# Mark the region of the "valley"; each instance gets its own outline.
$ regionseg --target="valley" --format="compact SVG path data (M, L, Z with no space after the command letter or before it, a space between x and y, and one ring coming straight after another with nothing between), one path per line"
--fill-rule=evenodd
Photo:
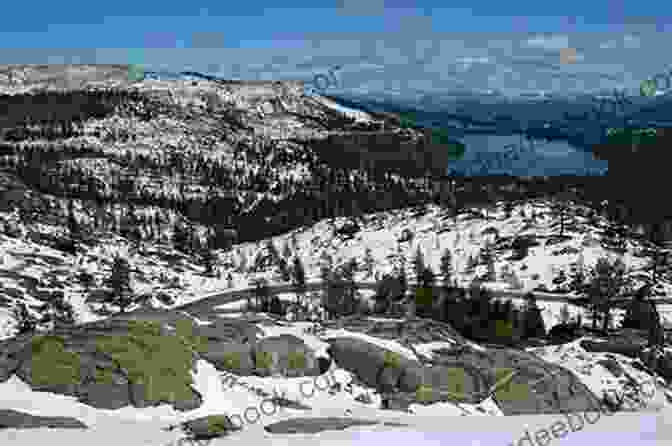
M396 111L373 113L323 97L306 95L299 82L230 82L199 76L129 78L123 66L11 66L13 85L3 85L0 114L0 440L4 445L44 441L84 441L116 445L123 430L129 444L162 445L201 441L207 444L346 441L346 434L429 432L450 424L452 439L475 418L498 419L520 417L538 426L564 413L613 412L604 430L633 425L631 414L664 416L672 403L672 349L672 271L669 264L671 228L665 207L642 204L654 181L622 185L631 156L622 142L600 147L610 162L607 176L482 173L462 176L445 171L453 161L421 126L400 126ZM329 376L328 387L307 397L300 392L306 382ZM277 409L253 422L234 423L248 412L262 410L264 401ZM660 156L647 146L638 173ZM504 428L497 437L508 444L514 434ZM616 187L632 187L631 196L619 197ZM468 146L486 146L484 140L474 139Z

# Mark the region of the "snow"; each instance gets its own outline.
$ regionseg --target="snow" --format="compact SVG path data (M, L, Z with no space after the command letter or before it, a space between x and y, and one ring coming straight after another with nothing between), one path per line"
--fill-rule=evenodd
M505 267L516 274L523 286L519 292L525 292L541 285L553 291L553 280L560 271L568 272L571 264L581 262L589 269L600 256L612 256L611 252L600 246L601 232L608 222L599 216L595 225L589 225L583 208L576 206L569 211L577 226L565 228L570 240L545 247L545 238L557 232L549 203L543 200L532 200L514 206L509 218L505 216L501 203L489 210L489 218L472 218L466 211L459 215L456 222L442 209L429 204L418 212L414 209L403 209L365 215L360 224L361 229L352 240L342 240L334 235L333 229L346 222L346 218L326 219L270 239L279 250L287 242L304 263L308 283L319 282L319 270L322 255L330 255L336 267L354 258L359 263L354 280L373 283L384 274L391 272L399 254L403 255L410 284L414 283L412 258L418 247L423 253L425 262L438 274L441 254L448 247L453 255L454 278L461 285L467 285L485 269L485 265L478 265L472 273L465 268L470 255L476 257L491 236L481 235L485 229L505 237L527 234L536 236L541 245L531 248L527 257L520 261L510 261L506 251L495 256L495 270L500 277ZM39 304L32 290L21 285L16 279L16 272L39 279L51 274L56 276L67 300L73 304L81 321L86 322L101 319L84 303L88 293L75 277L76 272L84 271L93 275L98 285L109 273L112 257L116 252L128 253L131 269L144 273L144 281L132 273L132 285L136 291L153 295L160 290L175 299L174 307L225 292L247 289L255 276L269 280L269 286L284 285L274 268L263 269L255 273L237 271L243 254L249 267L256 257L265 253L267 240L235 245L230 252L217 252L219 277L204 277L201 267L185 262L171 263L161 259L159 252L170 253L170 248L156 246L149 250L136 249L125 239L118 237L103 238L97 247L85 248L82 254L75 257L23 238L1 236L0 250L3 254L0 265L0 295L15 302L14 293L20 293L27 305ZM547 302L543 293L536 293L547 329L560 322L561 294L549 295ZM633 272L648 275L645 266L650 259L637 255L642 245L632 241L622 259ZM11 332L11 315L0 310L0 336L7 337ZM513 285L501 277L484 285L494 291L510 291ZM361 264L366 248L370 248L373 261L373 274L369 276ZM664 324L672 327L672 305L660 305L659 310ZM243 311L245 303L243 299L217 307L222 310L237 313ZM590 317L580 308L568 303L571 318L582 313L585 322ZM410 241L398 243L397 238L405 228L414 234ZM54 234L64 229L41 223L40 230ZM17 221L16 213L0 213L0 218L6 221ZM295 293L288 292L280 295L281 300L292 302L296 299ZM672 286L665 281L657 284L669 297ZM373 290L361 290L360 295L368 299L374 294ZM574 254L553 254L560 249L576 250ZM623 310L614 310L615 322L620 319ZM533 211L537 213L536 219L525 220L521 212L528 218ZM181 287L176 287L169 283L175 278ZM225 279L230 272L232 277L231 284ZM159 303L153 298L153 305L169 307ZM513 298L517 305L523 300Z
M398 342L390 340L382 339L362 333L350 331L345 329L328 329L325 334L325 338L333 338L344 337L357 338L394 352L410 360L418 360L415 354L409 349L399 344Z
M99 410L77 402L73 397L32 390L15 375L0 385L0 407L42 415L74 416L91 426L91 430L39 429L26 430L0 429L0 445L53 444L137 445L150 446L176 444L179 433L160 430L168 425L207 414L240 413L247 407L259 407L264 399L244 388L243 383L302 402L312 408L305 412L285 408L263 418L261 423L246 425L243 431L212 442L213 446L226 444L331 445L365 442L381 443L483 445L517 444L525 429L547 428L562 416L544 415L505 417L491 398L478 405L441 403L424 406L412 404L409 413L379 410L380 398L373 389L353 384L352 374L335 366L319 378L239 377L240 386L223 387L221 373L205 360L197 361L193 385L205 398L201 408L183 413L166 406L140 409ZM329 254L337 267L353 258L361 262L368 247L374 260L373 278L360 269L354 278L359 281L370 281L393 270L399 246L407 270L412 277L412 257L418 247L432 270L439 272L440 255L446 247L452 250L456 282L465 286L486 269L479 264L473 273L466 270L469 255L476 257L490 237L482 233L490 227L504 237L527 234L537 236L542 245L532 248L524 261L507 261L508 252L494 259L497 274L506 265L519 276L525 292L541 285L553 290L553 279L581 257L587 268L610 252L600 246L601 232L608 223L601 217L596 225L588 225L578 206L569 210L578 226L566 230L568 241L545 247L545 237L558 233L549 203L538 199L514 206L510 217L505 217L501 204L490 210L488 219L459 215L454 223L445 210L429 205L417 216L411 208L367 215L353 240L340 240L332 230L347 220L343 218L324 220L271 239L279 247L296 235L296 254L304 261L308 282L319 281L320 254ZM18 238L0 234L0 298L29 305L40 304L35 291L61 289L83 323L100 319L84 303L88 292L75 277L80 271L92 274L99 285L109 273L112 255L125 252L133 271L145 273L146 280L132 274L133 289L140 293L165 292L176 299L175 307L225 292L246 289L254 276L267 278L270 286L285 285L270 268L255 274L234 271L244 252L250 265L263 250L267 240L235 245L231 252L218 252L220 277L204 277L202 268L187 261L168 262L157 255L174 253L168 246L153 246L155 253L143 253L122 237L103 237L95 247L82 246L83 254L73 256L29 240L27 226L20 223ZM594 444L598 441L628 445L651 444L664 436L669 444L670 430L662 431L671 409L665 395L672 397L672 391L631 365L631 360L621 355L585 352L577 341L564 345L531 349L537 356L571 370L596 395L608 392L633 396L626 380L616 378L597 361L614 358L638 385L656 381L656 393L647 410L658 413L615 414L564 439L564 444ZM107 146L105 150L134 150L139 153L157 145L176 148L193 139L179 120L161 118L148 123L119 116L85 123L88 130L100 129L104 134L132 126L138 137L133 147ZM347 416L408 423L409 427L371 426L313 435L268 435L262 425L299 415L306 416ZM416 361L416 355L398 342L342 329L311 335L312 323L300 322L281 325L259 325L263 338L289 333L302 339L319 356L326 356L327 339L343 336L362 339ZM247 94L232 95L205 82L181 82L179 90L166 81L147 81L134 84L170 93L172 100L185 106L204 103L199 90L214 91L236 107L250 107L248 91L259 90L263 102L255 103L264 114L273 109L262 97L274 87L246 87ZM547 329L560 322L561 301L537 299ZM319 95L313 99L358 121L372 121L370 114L343 106ZM643 272L648 259L635 255L642 245L631 242L622 260L636 272ZM0 340L12 336L15 323L9 308L0 305ZM340 384L340 390L331 392L317 389L312 397L301 394L323 379ZM212 308L225 311L228 318L241 317L245 299ZM431 357L434 349L452 346L450 341L414 345L420 355ZM60 235L65 228L36 222L29 227L41 234ZM489 289L500 291L512 290L512 284L500 279L484 283ZM279 172L281 177L303 178L308 171L301 164L295 170ZM672 305L658 306L664 324L672 325ZM259 166L242 157L228 161L256 172ZM17 274L42 281L35 290L17 278ZM583 308L567 304L571 319L580 314L589 321ZM397 239L407 229L415 235L410 241L398 243ZM369 394L374 403L368 405L354 400L361 394ZM90 146L100 146L100 140L86 136L80 139ZM2 221L17 221L17 214L0 212ZM539 213L534 221L523 219L519 211ZM281 300L294 302L295 293L282 293ZM672 285L662 281L659 285L670 297ZM294 121L278 119L278 126L292 127ZM553 254L562 248L580 251L574 254ZM87 167L98 173L96 161L87 161ZM177 192L175 184L164 184L164 190ZM371 297L372 290L361 290L362 296ZM229 273L234 277L230 286L225 276ZM166 284L174 277L180 286ZM624 311L614 310L616 321ZM485 351L480 345L469 343L473 348ZM77 208L78 217L88 216ZM487 422L480 418L491 414ZM215 145L220 152L226 147Z
M0 386L0 408L10 408L40 415L74 416L92 427L72 438L72 431L47 429L23 431L16 436L12 430L0 430L0 441L4 444L16 444L18 436L24 441L43 441L60 442L75 439L103 446L117 444L123 431L124 442L130 445L165 445L180 438L179 432L165 432L160 429L194 418L211 414L243 415L245 408L260 408L265 398L249 390L256 389L309 406L307 411L281 408L271 411L269 402L264 405L261 421L257 423L244 422L243 430L223 439L215 440L212 444L236 443L257 444L302 444L309 441L335 445L362 441L366 438L381 440L383 435L395 434L395 442L421 433L426 437L417 437L422 444L438 442L470 440L470 444L507 444L515 441L528 430L549 429L553 422L564 419L559 415L544 415L505 417L491 398L476 405L443 402L429 405L410 404L409 412L380 410L380 398L373 389L354 384L351 373L334 366L322 376L298 378L237 376L236 385L227 386L222 379L227 374L217 371L208 361L198 360L193 375L195 389L204 396L204 405L192 411L178 412L167 405L141 409L127 407L116 410L94 409L78 402L72 397L33 391L15 375ZM623 381L616 380L607 369L597 364L598 360L613 356L637 383L651 382L651 377L628 364L629 359L621 356L587 352L580 347L579 340L565 345L530 349L535 354L550 362L561 365L574 372L580 380L598 395L607 390L613 390L620 394L629 394ZM592 435L625 431L626 427L648 435L662 435L659 429L655 432L652 426L663 421L670 408L661 386L646 411L636 414L620 413L610 416L580 432L571 433L572 443L592 439ZM347 416L408 424L408 428L379 425L352 428L345 431L329 431L314 435L269 435L262 430L264 425L298 416L307 417ZM300 338L319 355L326 354L327 339L344 336L359 338L396 352L410 359L415 359L412 352L393 340L386 340L344 329L330 330L319 336L310 333L311 322L299 322L270 325L258 323L263 338L283 334L291 334ZM421 355L431 355L431 350L452 345L449 341L415 345ZM354 399L368 393L373 404L360 403ZM482 416L489 416L487 424L480 421Z
M627 377L635 381L640 389L644 389L644 393L651 392L645 386L655 386L656 390L651 403L647 409L656 410L668 405L664 398L664 388L650 375L635 368L631 364L633 360L620 354L608 353L591 353L582 348L580 342L585 338L581 338L570 343L558 346L552 346L527 349L548 362L560 365L565 368L571 370L597 397L605 394L609 396L618 395L620 399L625 396L629 397L633 395L633 391L628 386L629 381L624 377L617 379L608 369L597 362L608 358L616 360L623 369ZM636 392L639 398L646 398L641 392Z
M344 106L333 101L327 98L322 96L317 95L312 98L324 105L332 109L340 112L346 115L346 116L354 118L357 121L373 121L372 116L365 111Z
M212 441L211 446L229 445L270 444L282 446L312 446L317 443L328 446L386 444L392 445L411 444L431 446L442 444L451 444L471 446L493 446L515 444L528 430L534 439L534 433L542 429L548 430L556 421L566 421L563 417L549 415L506 417L491 417L486 424L481 417L469 417L429 416L419 417L407 427L373 426L353 428L343 431L333 431L312 435L271 435L264 432L259 423L246 431ZM0 442L9 445L44 444L95 444L99 446L117 446L121 440L127 446L154 446L177 445L177 434L159 430L164 426L157 422L110 422L106 420L99 423L96 428L87 431L59 429L41 429L20 431L8 430L0 432ZM569 433L561 440L554 439L550 444L566 444L574 446L586 446L599 443L635 446L650 446L668 444L672 436L672 429L666 427L663 414L653 415L616 414L611 416L602 416L592 425L586 425L584 429ZM406 418L389 418L389 421L408 423Z
M464 417L459 409L445 402L429 406L411 405L412 413L383 411L354 402L351 395L343 391L333 395L318 390L312 397L296 399L313 408L306 413L289 409L277 410L275 415L267 409L261 423L245 424L243 430L227 437L213 441L212 445L227 444L273 444L312 445L318 442L329 445L362 444L366 441L378 443L389 441L400 444L412 441L416 444L452 444L497 445L515 443L528 431L533 435L540 429L549 429L555 422L567 420L563 415L533 415L504 417L491 413L486 424L480 416ZM76 416L92 427L85 431L61 429L0 430L1 444L41 444L45 442L63 444L95 444L100 446L117 445L120 441L131 446L166 445L182 436L176 431L167 433L163 428L197 416L222 412L239 413L243 407L260 407L261 398L245 391L243 387L223 388L219 375L212 366L199 361L195 377L196 387L206 395L206 401L202 407L193 411L180 413L166 407L138 409L126 408L114 411L93 409L75 402L73 398L54 395L44 392L32 392L16 377L0 386L3 397L0 406L42 415ZM609 441L615 444L644 445L670 438L670 429L663 430L670 408L658 412L641 414L621 413L601 417L591 425L586 424L583 430L569 433L563 443L580 445ZM350 407L352 417L408 424L407 428L380 425L351 428L345 431L329 431L314 435L268 435L261 426L296 416L345 416L344 407ZM300 379L248 378L246 383L293 400L296 396ZM347 372L333 373L344 386L348 383ZM312 387L303 385L304 395L310 395ZM489 415L476 410L474 415ZM324 383L318 383L319 388L324 388Z
M284 409L224 440L217 440L213 444L228 442L263 443L270 440L261 425L294 416L344 416L347 409L356 417L396 421L411 424L408 428L381 426L353 428L343 432L327 432L313 436L272 436L273 444L312 442L337 443L393 431L397 441L414 432L423 432L427 437L436 434L434 441L464 441L466 435L473 444L490 444L514 441L510 433L520 430L521 424L549 426L554 416L503 417L493 400L487 400L478 405L439 403L426 406L411 404L409 413L379 410L380 398L373 389L353 384L350 373L335 367L320 378L340 383L340 391L317 391L309 399L301 394L301 389L309 393L315 382L314 378L238 377L241 386L226 389L221 383L223 374L201 359L194 374L195 388L206 397L203 406L191 412L180 413L165 405L154 408L137 409L129 407L114 411L97 410L76 402L74 398L42 392L33 392L15 376L0 385L1 406L43 415L72 415L92 426L91 430L71 438L103 445L119 442L118 433L121 429L130 436L129 444L159 446L176 440L178 434L160 431L161 427L210 413L239 413L246 407L259 407L263 399L245 388L242 384L277 393L310 406L309 412ZM528 257L518 262L506 260L506 253L495 258L495 269L499 273L505 264L520 277L525 292L541 284L552 290L556 273L580 259L578 254L553 255L553 251L568 247L578 249L587 268L608 252L599 245L599 227L581 225L581 217L577 215L578 229L567 229L570 240L544 248L544 238L554 233L548 205L540 201L517 206L508 219L500 209L492 209L488 220L459 215L456 224L442 209L430 206L417 216L409 209L367 215L361 223L361 229L350 242L334 236L332 229L343 223L345 219L324 220L271 239L278 249L296 239L295 253L304 261L308 283L319 282L320 257L324 253L330 255L337 267L353 258L358 260L357 281L373 283L377 277L392 270L399 246L412 284L412 257L418 247L433 270L438 272L441 252L447 247L453 252L453 266L458 283L467 284L483 270L482 264L473 272L464 271L468 256L476 256L487 240L481 233L491 227L504 237L525 234L535 234L543 245L531 248ZM111 256L120 249L128 251L131 267L149 277L149 282L133 281L137 290L149 292L162 289L176 298L176 305L181 305L224 292L247 289L254 277L266 277L270 286L285 285L271 267L252 274L235 271L243 252L249 265L265 251L266 240L235 245L231 251L218 253L221 278L203 277L200 267L185 262L170 264L156 256L129 249L130 244L119 238L110 239L76 258L22 238L0 237L0 250L4 253L0 267L0 282L4 290L16 288L28 305L40 302L11 273L19 270L26 276L42 278L49 272L57 276L67 299L73 304L83 321L99 319L84 303L86 292L73 277L73 271L87 271L100 280L109 272ZM617 379L597 361L611 357L639 384L651 381L651 377L631 366L625 356L588 353L575 342L566 345L533 349L534 354L571 370L594 393L611 392L636 398L626 381ZM337 337L360 338L413 360L418 359L411 350L397 342L343 329L330 329L315 335L309 322L269 325L259 324L263 337L291 334L301 338L319 356L326 356L327 340ZM638 429L646 418L656 420L670 410L665 394L672 393L657 383L657 391L647 410L660 412L628 418L628 414L613 415L582 433L573 433L571 438L579 439L607 427ZM561 322L560 312L565 303L556 296L538 293L538 302L547 329ZM47 440L43 430L23 431L16 437L11 431L0 431L1 444ZM240 300L212 307L225 313L219 317L237 318L242 315L246 301ZM0 337L11 337L13 321L9 309L0 307ZM640 272L647 259L634 255L638 247L633 243L624 257L625 264ZM431 359L433 349L452 346L451 341L413 345L418 354ZM373 277L367 274L360 263L368 246L374 260ZM157 286L161 275L178 278L184 289ZM50 429L48 441L69 441L74 433ZM511 284L499 278L484 285L492 290L511 291ZM527 225L518 214L521 209L540 213L535 222ZM584 309L567 303L571 319L581 314L586 322L590 320ZM672 305L659 305L664 323L672 323ZM408 242L397 243L397 238L406 228L415 236ZM470 420L462 415L492 415L487 423ZM296 293L286 292L279 296L284 301L295 302ZM372 404L360 403L354 399L363 394L371 396ZM361 296L370 297L374 291L362 289ZM622 316L623 310L614 310L615 321ZM230 288L226 278L227 273L233 273ZM16 300L6 291L3 295L10 301ZM485 352L483 347L471 342L472 347ZM312 306L320 300L307 297ZM514 303L523 304L522 298L513 298ZM661 283L662 288L669 290L669 284Z
M447 342L437 341L433 342L418 344L414 344L414 347L418 353L425 357L429 359L433 359L433 350L438 350L443 348L448 349L453 348L455 344L454 342Z

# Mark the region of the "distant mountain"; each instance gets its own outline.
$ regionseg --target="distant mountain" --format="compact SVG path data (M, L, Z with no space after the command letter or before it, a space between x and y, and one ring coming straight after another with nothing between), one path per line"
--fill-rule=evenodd
M143 79L170 80L186 80L184 81L195 80L222 81L225 79L195 71L183 71L179 72L146 70L142 72L144 74Z

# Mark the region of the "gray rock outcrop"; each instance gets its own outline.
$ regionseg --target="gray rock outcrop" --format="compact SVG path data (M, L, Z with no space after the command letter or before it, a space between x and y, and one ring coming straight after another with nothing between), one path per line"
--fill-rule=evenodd
M264 431L275 434L316 434L324 431L335 430L344 430L350 427L367 426L379 424L379 421L365 420L361 420L349 418L326 417L324 418L297 418L281 421L265 426Z
M11 428L16 429L37 428L48 427L46 428L89 429L86 425L77 419L70 417L63 417L55 416L51 417L33 415L23 412L10 409L0 409L0 429L7 429Z

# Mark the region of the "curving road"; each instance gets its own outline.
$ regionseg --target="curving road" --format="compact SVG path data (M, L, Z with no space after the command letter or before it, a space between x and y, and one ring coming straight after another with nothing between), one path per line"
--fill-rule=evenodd
M226 314L230 312L226 310L216 310L214 307L254 297L254 286L242 289L232 290L206 296L198 300L173 308L179 311L185 311L202 320L210 320L218 314ZM537 302L560 302L571 303L577 301L576 297L565 294L534 291ZM492 290L498 298L522 299L527 292L519 290ZM270 295L275 295L283 293L292 293L295 287L291 284L268 286ZM361 290L376 290L377 282L355 282L357 288ZM322 282L311 282L306 285L307 292L318 291L322 290ZM656 300L656 304L672 304L672 299L665 298ZM413 293L416 286L409 283L409 293ZM434 286L433 291L438 293L441 286ZM620 299L616 301L626 301L629 299Z

